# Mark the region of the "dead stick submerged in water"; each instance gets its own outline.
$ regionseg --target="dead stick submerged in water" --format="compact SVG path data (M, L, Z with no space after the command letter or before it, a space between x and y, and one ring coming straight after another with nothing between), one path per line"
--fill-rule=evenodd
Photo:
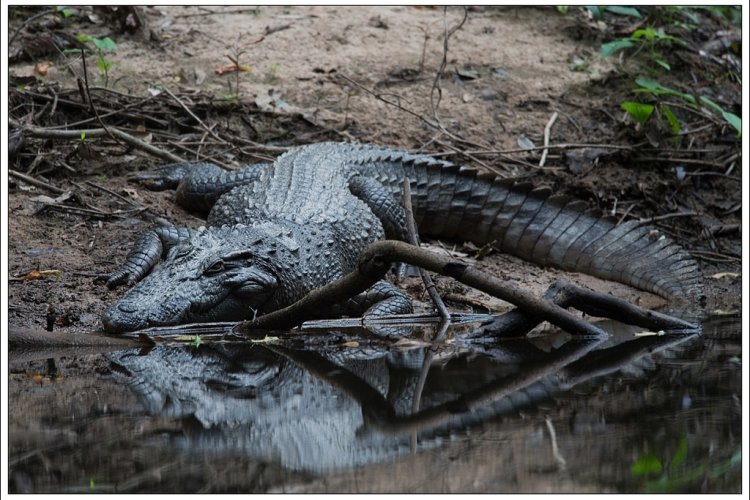
M117 337L94 333L68 333L52 332L39 329L9 327L8 332L8 340L10 349L45 347L54 348L87 347L106 347L121 348L136 347L143 344L143 342L129 337Z

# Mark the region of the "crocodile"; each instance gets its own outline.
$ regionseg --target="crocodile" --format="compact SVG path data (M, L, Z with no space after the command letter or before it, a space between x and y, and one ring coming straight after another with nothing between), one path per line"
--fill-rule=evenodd
M283 308L356 268L359 254L369 244L384 238L407 240L405 212L401 202L403 180L409 179L415 218L420 236L471 242L479 246L489 245L542 266L551 266L620 282L672 299L690 301L702 296L701 275L696 261L669 237L635 219L620 223L579 201L530 184L507 179L432 157L368 144L327 142L291 148L271 164L256 164L231 172L209 163L175 163L135 177L151 189L176 189L176 203L207 217L206 228L157 227L140 236L121 267L106 277L110 289L124 284L135 285L105 311L101 320L107 332L120 333L149 327L201 322L240 321ZM362 294L321 314L373 315L411 312L411 300L397 287L384 279Z

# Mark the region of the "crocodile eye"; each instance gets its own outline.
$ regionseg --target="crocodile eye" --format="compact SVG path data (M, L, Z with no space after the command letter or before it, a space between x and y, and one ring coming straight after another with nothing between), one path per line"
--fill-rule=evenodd
M222 260L218 260L209 267L204 271L204 274L209 275L216 274L221 272L225 270L225 262Z
M173 247L170 251L172 259L177 259L182 258L190 254L193 249L190 245L180 245Z

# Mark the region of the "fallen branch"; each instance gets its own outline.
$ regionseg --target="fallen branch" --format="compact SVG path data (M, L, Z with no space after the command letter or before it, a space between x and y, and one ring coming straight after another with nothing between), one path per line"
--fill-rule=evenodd
M392 262L403 262L451 277L463 283L515 305L524 313L528 313L577 335L606 336L605 332L598 327L579 318L554 303L534 297L513 284L488 275L464 263L442 255L438 255L400 241L385 240L372 243L362 252L357 269L334 282L311 292L302 299L287 307L241 324L236 331L251 335L254 329L288 329L317 316L319 312L361 293L385 276ZM685 321L652 311L645 310L609 296L611 303L627 306L628 317L659 325L663 328L682 328L695 329L695 325ZM600 311L606 303L601 299L608 296L596 294L586 297L591 301L595 297L600 301L591 305L585 300L580 303L583 309L593 312Z
M53 193L58 194L62 194L67 191L39 180L35 178L14 170L9 169L9 174L12 176L22 180L27 183L39 187L43 188Z
M47 347L51 348L74 347L97 347L120 348L130 348L144 345L144 341L120 336L116 337L103 335L95 333L58 333L29 328L15 328L11 327L8 331L8 342L11 349L27 347L34 348Z
M167 161L175 163L185 161L182 158L167 151L155 147L133 136L114 127L91 129L69 130L60 130L28 126L19 126L25 134L33 137L49 139L70 140L80 140L82 135L87 138L108 136L110 135L114 136L136 148Z

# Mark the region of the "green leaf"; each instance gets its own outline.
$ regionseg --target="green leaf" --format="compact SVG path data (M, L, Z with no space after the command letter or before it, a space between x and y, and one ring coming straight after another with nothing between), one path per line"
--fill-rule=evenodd
M592 18L597 19L601 18L602 14L600 7L596 6L587 6L586 8L589 12Z
M569 10L569 6L556 6L556 10L561 14L567 14Z
M701 99L701 102L710 107L716 111L720 113L724 113L725 112L723 108L718 104L710 99L704 96L701 96L700 101Z
M679 134L681 127L681 125L678 119L674 114L669 106L665 104L661 104L660 109L662 113L668 122L672 130L674 136L677 137Z
M671 66L665 61L660 59L654 58L654 62L655 62L666 69L667 71L671 70Z
M109 37L103 38L94 38L91 40L94 44L96 48L103 52L116 52L117 46L115 42Z
M75 37L77 40L78 41L83 43L90 42L93 40L93 37L92 37L88 35L76 35Z
M636 39L645 38L648 40L652 40L656 37L656 32L653 28L649 27L647 28L639 29L634 31L631 36L631 39Z
M635 44L629 39L619 39L612 42L606 43L601 45L600 51L601 55L605 57L609 57L617 51L632 47Z
M639 123L643 126L652 114L654 110L654 106L653 105L628 101L621 103L621 108L624 110Z
M738 137L740 137L742 132L742 122L741 118L734 114L730 112L726 111L718 104L706 97L701 95L700 101L705 104L721 114L724 119L733 127L734 127L737 132Z
M644 475L657 474L662 471L662 464L660 459L652 454L646 454L637 460L631 467L631 473L634 475Z
M687 455L688 448L688 444L685 435L680 437L680 442L678 448L673 456L669 466L670 471L676 470L679 466L683 462Z
M670 6L665 9L668 12L672 11L678 13L686 18L691 22L696 25L701 23L699 16L694 12L693 12L691 7L675 6Z
M642 88L635 89L634 92L639 93L647 92L656 95L660 95L664 94L677 96L694 105L696 104L696 100L692 95L680 92L676 90L664 86L652 80L644 78L638 78L634 82Z
M741 118L734 114L730 112L724 112L723 115L724 119L733 127L734 127L737 132L737 136L741 138L742 132L742 122Z
M85 141L86 136L86 132L85 131L81 131L80 134L81 141Z
M609 6L604 8L607 11L615 14L629 16L637 18L641 18L642 17L640 13L636 8L620 6Z
M111 68L113 63L103 58L98 58L97 61L97 66L100 72L104 73L109 71Z

